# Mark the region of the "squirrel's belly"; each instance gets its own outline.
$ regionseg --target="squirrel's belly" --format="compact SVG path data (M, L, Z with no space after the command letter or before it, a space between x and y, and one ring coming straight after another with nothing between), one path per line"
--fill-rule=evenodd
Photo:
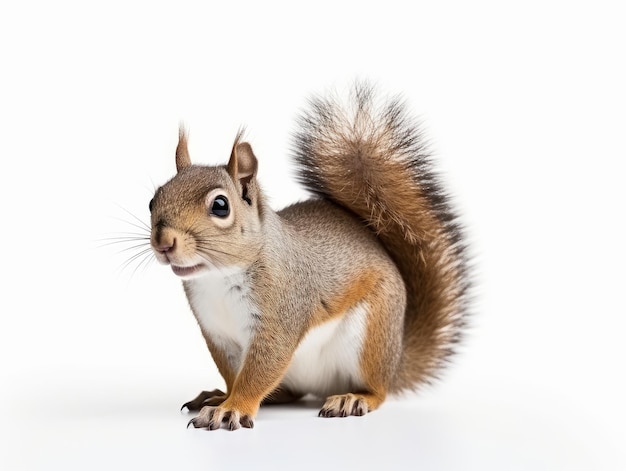
M363 383L360 368L360 358L367 325L367 308L364 304L360 304L348 311L342 316L331 320L312 329L301 342L296 351L286 374L281 384L293 391L304 394L310 393L321 396L350 392L363 387Z

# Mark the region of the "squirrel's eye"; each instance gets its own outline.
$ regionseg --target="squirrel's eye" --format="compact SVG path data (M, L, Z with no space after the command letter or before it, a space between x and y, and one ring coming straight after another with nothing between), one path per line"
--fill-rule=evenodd
M213 200L210 211L211 214L218 217L223 218L228 216L230 212L228 200L226 196L220 195Z
M153 211L153 207L154 199L151 199L149 203L149 211L151 212Z

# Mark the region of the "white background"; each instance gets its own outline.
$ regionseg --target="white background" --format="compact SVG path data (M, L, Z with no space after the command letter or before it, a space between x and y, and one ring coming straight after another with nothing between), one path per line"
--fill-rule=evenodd
M0 5L0 114L2 277L0 308L0 469L180 469L184 466L295 469L379 467L383 469L625 469L625 284L624 161L626 157L626 17L618 2L430 2L229 2L23 2ZM101 239L137 231L135 217L148 221L148 203L154 188L172 176L179 119L189 125L191 157L198 163L225 163L236 131L243 124L260 160L260 178L275 208L306 197L293 181L288 156L295 116L309 95L334 87L341 91L356 77L374 80L384 92L401 93L423 123L444 179L466 224L476 264L477 301L471 330L462 351L441 382L419 394L391 400L366 418L317 419L318 402L261 410L253 430L209 432L184 428L190 416L177 409L201 390L221 385L175 275L155 263L124 263L140 251L102 245Z

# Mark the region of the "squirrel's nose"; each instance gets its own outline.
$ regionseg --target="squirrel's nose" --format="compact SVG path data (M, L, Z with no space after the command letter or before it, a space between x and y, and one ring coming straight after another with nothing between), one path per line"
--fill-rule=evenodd
M171 241L159 243L156 247L157 251L164 254L172 250L175 246L176 239L175 238L171 240Z
M162 253L166 253L173 249L174 248L174 244L162 244L156 247L157 251Z

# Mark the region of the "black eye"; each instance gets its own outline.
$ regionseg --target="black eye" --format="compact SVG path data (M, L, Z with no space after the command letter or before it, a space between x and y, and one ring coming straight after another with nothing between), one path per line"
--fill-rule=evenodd
M153 207L154 199L151 199L149 203L149 211L151 212L153 211Z
M213 201L210 211L211 214L218 217L223 218L228 216L230 212L228 200L225 196L219 194Z

